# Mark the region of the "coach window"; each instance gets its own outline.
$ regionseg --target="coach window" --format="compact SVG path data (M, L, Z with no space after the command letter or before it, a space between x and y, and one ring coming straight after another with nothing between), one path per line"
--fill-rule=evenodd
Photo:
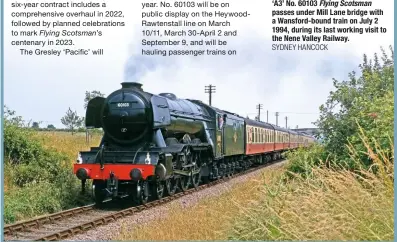
M256 128L256 143L259 143L259 130L260 132L259 128Z
M270 140L270 135L271 131L269 130L267 130L267 140L270 144L271 141Z
M260 140L260 136L261 130L262 129L258 128L258 132L257 136L258 136L257 142L260 143L261 141Z
M258 128L256 128L256 143L259 143L259 135L260 129Z
M269 130L266 130L266 143L269 143Z
M259 128L259 135L258 133L259 137L259 143L262 143L263 141L263 132L262 134L263 130L262 128Z
M264 136L264 142L267 143L267 132L268 132L265 128L264 133L265 131Z
M259 127L258 129L257 132L258 130L257 137L257 143L260 143L260 133L261 129Z
M269 142L268 141L268 130L265 129L265 143Z
M261 128L258 128L258 143L261 143Z

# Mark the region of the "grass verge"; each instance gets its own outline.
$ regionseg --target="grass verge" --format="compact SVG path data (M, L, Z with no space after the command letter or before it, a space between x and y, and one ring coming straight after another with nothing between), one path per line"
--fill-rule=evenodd
M255 207L245 208L244 204L240 202L241 216L235 220L230 239L243 240L393 240L394 234L394 190L393 186L394 176L394 156L390 159L388 154L390 150L394 151L393 144L387 152L378 145L371 146L361 129L361 139L367 150L366 155L373 161L373 165L368 169L358 160L354 148L350 147L352 158L360 168L353 170L330 164L326 162L310 169L310 174L304 174L290 172L282 182L261 187L260 203Z
M353 170L324 162L307 169L305 173L295 173L286 168L267 170L261 175L235 186L220 196L202 200L192 207L184 208L178 205L173 205L165 216L140 225L124 225L120 235L113 239L120 240L392 240L394 236L394 191L393 187L394 175L394 154L391 160L378 146L370 146L365 136L360 136L368 151L367 155L375 164L368 169L360 164L361 160L356 160L358 169Z
M270 183L277 178L283 173L284 169L280 167L266 169L261 175L251 178L244 182L236 184L219 196L214 196L204 199L189 207L182 207L179 202L172 205L166 215L144 224L137 225L131 229L131 226L124 224L120 234L115 240L208 240L222 240L227 239L229 231L233 224L233 218L239 216L240 210L239 204L251 204L258 200L260 194L258 189L262 183Z

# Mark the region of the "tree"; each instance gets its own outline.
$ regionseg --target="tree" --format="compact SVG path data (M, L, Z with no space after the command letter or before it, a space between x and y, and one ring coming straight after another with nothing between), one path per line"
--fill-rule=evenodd
M336 90L331 92L325 104L320 106L320 118L315 124L319 129L319 138L323 139L325 150L329 156L331 154L335 161L348 164L352 161L349 155L347 144L351 144L358 152L362 161L364 161L369 165L371 162L364 153L366 149L363 145L359 137L359 124L366 131L366 135L380 143L381 147L385 149L390 149L389 138L393 140L394 136L393 126L394 120L393 114L394 110L394 52L392 47L390 46L391 57L390 58L382 48L381 62L379 56L375 54L373 60L369 60L365 54L363 57L363 62L359 67L361 71L361 76L357 77L355 71L349 74L350 81L338 81L334 79L334 86Z
M89 101L94 98L97 97L103 97L106 95L98 91L95 90L90 92L87 91L85 92L84 107L86 110Z
M64 125L71 130L73 136L75 129L81 127L85 119L78 116L76 111L73 112L69 106L69 108L64 117L62 118L61 119L62 124Z
M32 128L35 129L39 129L39 123L37 122L33 122L32 124Z
M4 120L6 125L10 124L18 127L30 127L26 125L24 119L23 121L22 116L17 116L15 111L10 109L5 105L4 106Z
M56 127L54 125L50 124L47 126L47 129L56 129Z

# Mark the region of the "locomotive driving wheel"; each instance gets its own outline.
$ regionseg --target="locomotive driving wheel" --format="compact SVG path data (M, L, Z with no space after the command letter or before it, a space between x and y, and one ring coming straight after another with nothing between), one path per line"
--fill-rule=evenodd
M148 188L149 185L147 181L138 181L134 186L134 190L132 195L134 203L134 204L139 205L143 205L147 203L149 199Z
M182 191L187 191L190 185L191 181L191 177L189 176L181 176L179 179L179 184Z
M94 181L93 186L93 195L95 202L98 206L102 204L106 197L106 194L104 189L106 188L105 183L101 181Z
M193 154L191 151L190 147L186 147L180 157L180 162L183 171L188 171L192 168L184 168L184 166L187 166L192 164L193 158ZM189 187L191 182L191 177L189 176L183 175L178 179L179 181L179 185L182 191L187 191Z
M159 181L155 183L154 183L152 187L153 187L155 198L156 199L160 199L162 198L164 194L165 186L164 182L160 181Z
M167 195L171 196L175 194L177 187L177 180L175 178L171 177L172 178L166 179L165 184L165 189L167 193Z
M193 171L199 172L197 173L192 175L191 180L193 187L196 188L198 187L200 182L201 178L200 168L198 164L199 160L199 155L197 154L193 154L193 159L192 161L194 165L193 167Z

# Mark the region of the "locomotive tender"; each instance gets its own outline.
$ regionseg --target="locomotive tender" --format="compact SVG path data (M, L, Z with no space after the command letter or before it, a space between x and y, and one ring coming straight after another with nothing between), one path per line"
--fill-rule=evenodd
M300 147L306 147L314 142L315 138L269 124L244 118L236 114L221 110L203 103L197 100L178 99L173 93L163 93L156 95L143 91L141 84L132 82L124 82L121 89L115 91L106 98L97 97L89 101L86 113L86 127L101 128L105 131L99 147L92 147L90 151L81 151L74 167L74 173L82 181L83 189L87 179L93 179L93 194L97 204L109 197L113 198L129 195L137 205L147 203L149 198L159 199L166 195L173 195L178 189L185 191L191 187L198 187L200 183L218 179L249 168L253 164L262 164L281 157L282 152Z

